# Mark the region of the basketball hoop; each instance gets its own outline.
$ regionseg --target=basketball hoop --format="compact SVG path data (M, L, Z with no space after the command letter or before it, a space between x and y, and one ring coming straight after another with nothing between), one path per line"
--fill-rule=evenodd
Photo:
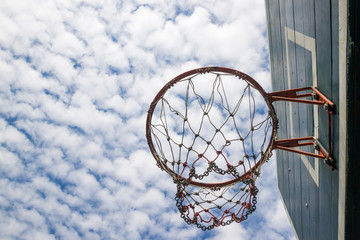
M203 230L211 229L215 227L245 220L249 214L255 210L257 188L254 181L260 174L261 167L271 156L274 148L325 159L331 168L335 169L335 163L331 156L331 116L334 112L335 105L315 88L301 88L268 93L252 78L246 74L236 70L220 67L205 67L186 72L176 77L166 84L155 97L149 108L146 125L146 135L149 147L157 163L158 167L167 172L177 185L176 202L181 215L188 224L195 224ZM327 152L315 137L277 140L278 120L272 103L276 101L289 101L310 104L324 105L328 113L329 123L329 143ZM296 149L299 147L313 145L320 153L311 153ZM233 198L223 194L233 194ZM223 203L214 203L217 201L226 201Z

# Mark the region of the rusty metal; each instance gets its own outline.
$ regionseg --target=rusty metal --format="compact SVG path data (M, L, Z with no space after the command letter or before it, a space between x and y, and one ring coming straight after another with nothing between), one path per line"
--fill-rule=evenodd
M335 114L335 104L328 99L317 89L313 87L306 87L302 88L298 88L268 93L266 94L271 104L276 101L285 101L294 102L317 105L322 105L327 112L328 116L328 151L320 144L318 140L313 137L305 137L289 139L277 140L274 142L273 149L278 149L288 151L313 157L318 158L324 159L325 161L331 168L333 171L335 168L335 161L332 157L332 149L331 145L332 141L331 134L331 115ZM296 147L307 146L312 145L319 151L319 154L316 154L296 149L293 149ZM308 98L309 97L314 98L311 100L302 98ZM308 92L302 93L304 91Z
M298 88L286 90L267 93L267 97L271 103L277 101L285 101L302 103L320 105L326 106L326 110L332 114L334 113L335 109L335 104L328 99L317 89L313 87L305 87L303 88ZM307 98L305 97L311 97L315 100L302 99ZM300 93L305 91L310 91L312 92Z
M324 159L325 161L331 168L333 171L335 168L335 163L331 156L331 143L330 145L331 140L329 140L329 151L326 151L325 149L319 141L314 137L299 137L301 138L283 139L279 140L275 140L273 147L273 149L277 149L291 152L304 155L309 156L316 158ZM315 149L320 153L314 153L303 151L304 150L294 149L294 148L298 147L302 147L303 146L314 146L314 150Z

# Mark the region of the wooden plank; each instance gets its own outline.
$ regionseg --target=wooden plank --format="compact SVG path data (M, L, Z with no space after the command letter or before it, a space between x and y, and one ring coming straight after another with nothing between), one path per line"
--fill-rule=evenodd
M284 41L281 21L280 14L280 6L278 0L273 0L271 1L266 1L267 7L267 15L268 23L269 49L270 53L271 69L273 90L281 90L285 89L284 69L283 52L283 41ZM288 161L287 152L279 151L276 153L277 159L278 187L284 201L285 207L289 205L288 166ZM282 120L287 118L285 103L279 103L274 105L278 116L281 121L282 125L279 129L278 136L281 138L286 138L287 126Z
M339 0L339 16L339 60L339 105L337 105L337 114L339 117L339 154L337 159L337 164L339 175L339 186L338 191L339 195L338 214L338 239L347 239L348 231L346 230L345 221L350 204L347 203L348 199L346 195L347 194L346 183L348 175L347 160L348 153L347 148L348 148L347 125L348 110L347 99L347 62L347 44L348 22L348 0Z
M332 55L331 62L332 66L331 67L332 70L331 75L331 87L332 85L331 94L331 100L339 107L339 17L339 13L338 0L332 0L331 3L331 44L332 42L331 51ZM331 210L331 215L333 216L331 220L331 226L335 226L331 229L332 239L338 239L338 206L339 184L339 172L334 170L331 174L331 185L332 189ZM339 127L334 127L332 130L332 140L333 155L335 159L339 159ZM339 126L339 116L338 114L332 118L332 122L333 126Z
M309 217L310 219L309 208L309 190L308 188L312 179L308 171L301 158L307 159L309 157L297 155L295 160L298 166L295 170L297 181L299 181L298 188L299 186L298 199L298 207L301 214L301 223L302 239L309 239L310 232ZM307 62L311 63L312 58L305 58L305 50L303 42L305 42L305 34L297 34L296 39L296 58L297 78L293 80L297 82L297 87L308 87L308 79L306 79L306 71L305 67ZM307 115L309 106L305 104L297 104L298 117L296 121L298 125L296 129L298 133L294 136L301 137L308 136L308 119ZM294 1L294 8L295 30L300 33L304 33L304 24L303 1Z
M283 175L283 182L281 187L280 185L282 195L289 215L292 220L294 217L294 207L292 206L294 202L294 195L290 192L294 190L295 182L293 173L293 153L286 152L282 151L278 151L279 157L279 161L282 161L283 167L281 174ZM280 47L282 50L282 56L281 66L283 74L281 80L281 85L278 90L288 89L289 87L287 83L287 73L286 62L287 58L285 48L285 26L287 26L287 18L285 14L287 6L285 1L281 0L279 3L280 29L281 34L281 38L277 40L278 45L280 43ZM289 106L286 102L281 102L277 104L278 109L281 109L281 113L279 117L281 128L280 126L279 137L282 138L289 138L290 121L289 120ZM295 228L294 221L292 221L293 228Z
M296 165L295 170L295 178L298 183L295 189L298 201L296 205L300 216L299 216L297 221L300 221L301 229L298 229L302 232L301 234L303 239L309 239L309 216L308 207L309 201L308 196L308 192L306 189L309 179L304 178L308 173L306 168L301 160L302 155L295 155L295 160ZM300 42L304 42L304 35L296 34L296 43L295 47L296 55L296 78L291 80L295 82L295 87L306 87L305 80L305 50L303 46L299 45L298 41L300 36ZM294 104L294 112L298 116L294 120L294 137L300 137L307 136L307 113L305 104ZM303 9L301 1L294 1L294 9L295 31L299 33L303 33L304 24L303 20ZM308 157L303 156L304 159Z
M319 223L319 215L318 211L319 207L319 190L318 186L313 179L308 177L304 176L304 179L307 179L307 185L309 196L309 223L312 223L309 227L309 234L308 239L319 239L319 233L318 229ZM314 0L304 0L303 3L304 25L304 34L310 37L315 38L315 14L314 10L315 8L314 4ZM307 60L305 65L306 73L306 77L308 80L307 85L313 85L313 71L314 71L312 63ZM308 107L308 122L313 124L314 118L314 107ZM310 124L308 127L308 135L314 135L314 126ZM307 158L312 167L316 171L314 158ZM312 57L311 52L306 52L305 55L306 55L305 59L311 58L311 61L313 60ZM307 150L310 151L309 147ZM318 172L315 173L318 174Z
M331 52L331 8L329 0L319 0L315 2L315 19L316 23L317 55L318 86L319 90L331 99L331 61L332 57ZM335 194L333 190L332 173L329 167L325 163L320 163L320 185L319 200L321 204L319 204L319 239L337 239L337 231L335 235L331 226L338 226L333 224L334 218L337 218L337 206L333 209L334 205L331 201L335 198L331 195ZM328 138L327 125L328 118L326 112L320 108L319 115L319 138L321 142L326 143ZM334 215L335 211L336 215Z
M303 193L303 200L307 202L307 208L303 212L303 223L304 239L319 239L319 234L318 230L319 222L319 216L318 212L319 206L319 190L318 186L313 178L309 173L304 165L302 165ZM315 38L315 28L314 5L314 0L302 0L303 14L303 31L304 35ZM301 119L308 124L303 126L303 133L307 136L315 136L314 127L314 107L310 105L303 105L302 116L305 116ZM305 86L313 86L314 81L313 72L317 69L313 69L313 65L312 61L314 60L311 51L305 50L305 60L304 64L305 68ZM311 157L306 157L307 161L315 171L315 175L319 175L317 169L315 166L315 159ZM312 147L307 147L306 151L313 152L315 151Z
M304 24L303 31L304 35L308 36L315 39L315 29L314 6L314 0L303 0L303 18ZM312 67L312 52L305 49L305 64L304 62L305 68L305 86L313 86L313 73L314 69ZM313 123L314 119L313 110L313 106L309 105L305 105L306 109L306 113L307 120L304 119L308 124L304 133L308 136L314 136L314 125ZM314 158L308 158L308 159L314 169L315 165ZM312 152L314 152L312 148L310 146L305 150Z
M268 28L269 46L271 67L272 83L273 90L279 90L283 88L283 73L282 50L282 46L281 27L279 11L279 4L278 0L271 1L270 5L268 0L266 1L267 7L267 18L268 23ZM276 160L278 183L278 188L280 193L283 197L284 201L288 201L287 193L286 189L287 185L285 179L288 176L284 174L285 165L284 160L280 151L276 153L277 158ZM282 108L275 107L278 117L283 118L285 114ZM284 128L280 128L278 132L279 136L283 135Z
M280 23L279 15L275 13L279 13L278 1L273 1L265 0L266 8L267 27L269 50L270 66L270 70L272 82L272 90L279 89L279 87L281 80L279 68L281 68L278 55L280 49L277 40L279 40L280 31L279 27ZM283 187L284 180L283 170L283 164L280 155L280 153L276 153L276 163L278 175L277 174L278 186L281 195ZM281 115L281 111L275 108L277 115Z
M299 238L302 239L302 230L301 201L297 200L302 198L301 197L300 165L300 158L298 154L289 153L289 160L290 158L289 167L291 170L289 174L290 211L290 215ZM294 42L295 36L294 32L288 31L287 34L288 34L287 38L290 39L284 44L287 44L287 51L288 57L286 65L288 69L288 73L287 80L288 84L286 89L295 88L297 87L297 64L297 58L296 45ZM294 131L290 137L294 137L298 136L299 132L298 113L298 104L288 103L289 109L289 115L290 127L288 132ZM295 29L295 24L293 7L293 1L285 1L285 6L286 26L290 29Z
M280 34L280 39L279 43L281 43L280 48L282 49L281 54L282 52L281 58L282 67L281 90L288 89L287 82L286 58L285 39L285 35L286 17L284 13L285 9L285 1L281 0L279 2L280 30L281 36ZM282 192L284 201L286 205L287 211L290 217L291 219L290 197L290 184L289 184L291 177L291 169L290 162L292 162L291 155L292 153L281 151L281 155L284 168L283 169L284 180L284 184ZM277 105L281 108L283 112L281 118L279 118L281 126L282 131L279 137L283 139L287 139L290 137L288 134L290 126L289 117L288 119L289 112L289 108L287 103L283 102ZM295 226L290 218L293 227Z

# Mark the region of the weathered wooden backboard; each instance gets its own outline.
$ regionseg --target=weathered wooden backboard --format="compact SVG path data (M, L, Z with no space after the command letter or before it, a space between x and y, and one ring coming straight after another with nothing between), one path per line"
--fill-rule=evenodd
M276 151L277 163L278 187L290 220L298 239L353 239L359 236L359 227L355 227L359 221L359 188L357 184L360 180L357 168L360 164L356 160L359 154L360 145L355 149L359 141L359 128L352 128L354 119L359 120L359 101L356 94L359 93L359 68L355 67L359 60L359 35L355 28L360 26L355 9L359 10L359 5L356 1L330 0L265 0L266 6L271 72L273 91L312 86L316 87L329 99L336 104L337 108L331 124L332 154L337 163L334 171L322 160L283 151ZM315 136L325 147L328 140L328 123L327 112L321 107L299 103L277 102L274 105L280 122L279 133L279 139L284 139L298 137ZM308 147L303 150L316 151Z

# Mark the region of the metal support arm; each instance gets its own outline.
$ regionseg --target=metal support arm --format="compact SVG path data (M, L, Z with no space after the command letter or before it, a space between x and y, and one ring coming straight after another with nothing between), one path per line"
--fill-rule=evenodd
M274 144L273 149L278 149L283 150L314 157L324 159L325 161L331 168L333 171L335 168L335 161L331 155L331 115L335 114L335 104L328 99L317 89L313 87L307 87L303 88L299 88L280 91L273 92L266 94L271 103L277 101L285 101L302 103L318 105L322 105L328 114L328 152L325 149L315 137L305 137L290 139L275 140ZM307 146L312 145L319 151L319 154L307 152L302 150L294 149L296 147ZM304 98L312 97L312 100L304 99Z
M335 162L334 160L324 148L322 145L316 138L312 137L304 137L300 138L288 139L276 140L274 143L273 149L278 149L305 155L313 157L318 158L324 159L325 161L331 168L333 171L335 168ZM297 147L306 146L312 146L310 145L315 146L313 147L320 152L318 154L304 151L296 149L293 148Z
M271 103L277 101L286 101L304 103L308 104L323 105L326 111L330 112L332 114L336 113L335 112L335 104L329 100L317 89L313 87L307 87L303 88L298 88L280 91L272 92L267 94L268 98L270 99ZM312 100L304 99L302 98L306 98L307 97L311 97L314 99ZM312 92L300 93L305 91L310 91Z

